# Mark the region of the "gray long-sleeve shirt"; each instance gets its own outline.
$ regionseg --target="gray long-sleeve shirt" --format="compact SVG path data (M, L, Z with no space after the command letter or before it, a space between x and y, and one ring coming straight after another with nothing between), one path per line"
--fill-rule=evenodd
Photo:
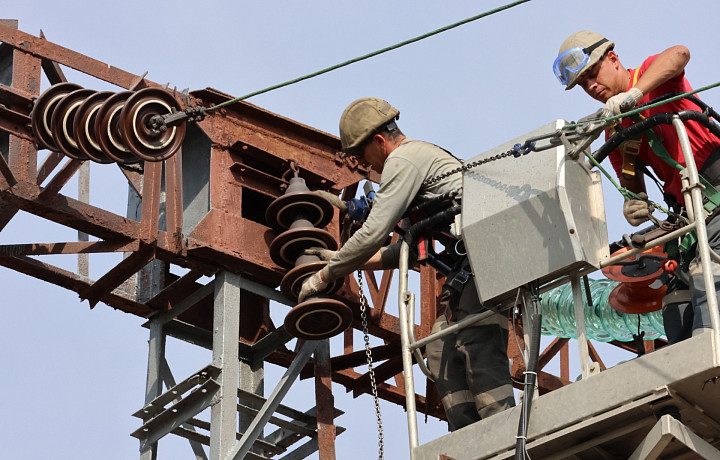
M427 142L405 139L387 158L384 165L379 188L375 195L373 206L363 226L351 237L328 263L325 273L332 280L342 277L359 268L382 247L388 235L415 199L430 199L448 192L461 190L462 178L461 174L454 174L442 180L429 185L423 185L424 181L458 168L461 164L458 160L442 149Z

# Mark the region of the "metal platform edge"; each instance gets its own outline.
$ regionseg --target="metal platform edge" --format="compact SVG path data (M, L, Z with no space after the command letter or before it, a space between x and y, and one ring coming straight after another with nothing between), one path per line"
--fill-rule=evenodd
M536 449L546 440L556 441L552 451L557 452L578 443L578 439L597 435L597 426L593 427L592 420L612 419L612 425L638 422L638 405L647 404L643 416L650 417L662 398L669 400L680 390L680 396L692 406L697 406L702 413L716 421L720 420L720 386L713 383L720 374L720 364L714 361L713 334L706 333L654 352L619 364L603 372L533 399L528 436L528 451L534 460L552 457L543 453L544 449ZM435 460L442 455L457 460L467 460L512 458L521 408L518 406L419 446L414 451L415 460ZM649 433L654 421L651 423L639 424L638 429ZM563 436L552 436L562 431Z

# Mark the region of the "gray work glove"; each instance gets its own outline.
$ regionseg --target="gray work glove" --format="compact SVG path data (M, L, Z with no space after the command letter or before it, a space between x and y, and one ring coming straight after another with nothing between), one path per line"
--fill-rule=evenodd
M313 255L318 257L322 261L328 261L334 257L337 251L331 250L325 248L319 247L312 247L304 250L303 255Z
M652 212L654 211L654 206L647 202L648 196L644 191L638 194L638 199L630 199L624 202L623 207L623 214L627 221L633 226L638 226L646 221L650 220Z
M305 279L302 285L298 298L298 303L302 302L308 297L316 294L326 289L330 281L325 281L323 278L322 270L320 270L315 273L309 277Z
M638 103L643 96L643 92L636 87L632 87L627 91L613 96L607 100L604 107L604 111L609 115L606 116L612 116L621 114L630 110Z

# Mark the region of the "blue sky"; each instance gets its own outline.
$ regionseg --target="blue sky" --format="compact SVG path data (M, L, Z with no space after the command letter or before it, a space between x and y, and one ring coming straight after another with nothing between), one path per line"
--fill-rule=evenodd
M400 126L408 136L433 142L467 159L557 119L577 120L600 107L579 89L565 92L552 73L551 64L564 37L580 29L594 30L614 41L621 61L627 68L639 65L644 58L679 43L688 46L692 56L685 73L695 88L720 81L720 64L712 31L720 14L719 2L692 0L682 3L666 0L607 1L603 2L536 0L374 58L295 85L252 98L248 102L335 135L340 114L350 101L367 95L385 98L401 111ZM191 90L210 87L238 96L345 61L500 6L504 2L478 1L428 2L395 1L225 2L210 0L203 2L60 2L25 0L3 5L2 17L20 20L20 29L37 36L41 28L49 40L135 74L147 72L149 80ZM91 311L75 294L6 269L0 269L4 321L0 325L0 361L4 370L0 441L6 458L40 459L135 459L139 443L128 435L140 425L130 414L143 405L148 334L142 319L113 310L101 304ZM338 458L374 458L376 442L375 418L371 397L363 396L354 400L336 385L336 405L347 413L336 421L349 430L337 440ZM0 235L0 244L74 240L75 232L20 214ZM120 214L125 212L126 186L112 166L92 165L91 202ZM386 458L408 458L404 410L386 403L383 407ZM210 362L210 353L173 341L168 354L177 381ZM621 215L619 193L605 186L605 203L611 241L630 230ZM160 459L191 458L192 452L184 439L161 440ZM420 422L421 443L443 434L445 424ZM68 70L68 79L93 89L106 89L105 85ZM91 261L91 274L98 278L106 261ZM268 368L266 392L271 393L277 371ZM58 256L52 263L73 267L74 257ZM714 90L699 95L711 105L720 97ZM297 391L310 391L312 382L300 382ZM304 398L296 398L298 408L307 409ZM612 352L606 362L625 358ZM334 342L332 355L341 351ZM71 183L65 193L73 194Z

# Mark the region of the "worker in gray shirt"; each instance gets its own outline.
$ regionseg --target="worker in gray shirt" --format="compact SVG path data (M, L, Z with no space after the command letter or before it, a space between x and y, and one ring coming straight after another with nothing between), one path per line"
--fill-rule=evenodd
M450 174L461 166L460 161L446 151L432 144L405 137L396 124L400 112L381 98L361 98L351 103L342 114L340 121L340 135L344 155L353 155L381 174L380 184L366 221L338 251L315 249L307 250L328 261L327 266L304 280L298 300L320 293L334 280L347 275L358 269L381 270L397 268L399 256L397 246L382 247L388 236L410 207L450 192L461 192L462 179L460 174ZM427 346L428 367L434 377L452 431L513 406L514 400L507 355L508 321L506 316L496 314L483 322L437 340ZM470 314L485 311L479 301L472 278L456 276L452 273L447 277L433 330L438 331ZM471 274L466 258L457 264L460 273ZM429 180L440 176L444 178L434 181ZM464 282L450 282L462 278Z

